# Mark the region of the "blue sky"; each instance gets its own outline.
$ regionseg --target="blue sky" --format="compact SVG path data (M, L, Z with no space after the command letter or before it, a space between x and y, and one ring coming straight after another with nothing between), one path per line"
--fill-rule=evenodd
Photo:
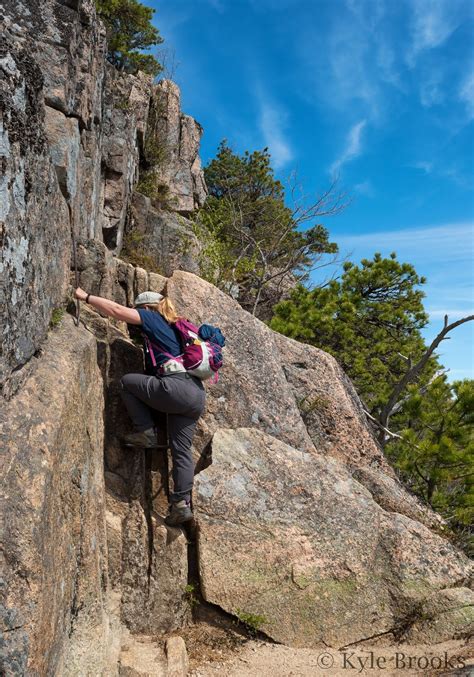
M182 89L182 108L204 126L201 155L204 164L214 156L220 140L225 137L237 153L269 146L276 175L284 182L295 169L307 196L319 194L338 173L341 187L354 196L351 205L342 214L321 220L344 255L357 263L379 251L385 256L396 250L398 259L412 263L419 274L427 277L425 305L431 320L423 335L429 342L442 327L445 312L450 322L474 312L473 284L474 238L474 3L470 0L175 0L171 2L144 1L157 9L154 20L166 42L162 45L171 75ZM437 350L441 363L449 369L448 380L474 376L474 321L455 329ZM341 271L328 266L313 274L316 284Z

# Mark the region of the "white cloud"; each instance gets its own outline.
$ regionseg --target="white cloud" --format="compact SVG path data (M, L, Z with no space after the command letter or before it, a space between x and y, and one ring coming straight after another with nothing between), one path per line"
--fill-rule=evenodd
M406 92L407 86L402 79L400 52L402 47L394 39L392 0L340 0L327 5L333 9L330 21L322 27L309 21L301 27L294 43L301 59L301 71L310 80L303 94L311 103L317 98L320 105L327 109L334 109L346 116L349 108L353 114L378 125L387 121L392 114L389 98L393 91ZM315 31L319 37L315 45Z
M460 319L469 315L474 314L474 309L444 309L446 308L435 309L425 308L426 312L430 315L430 318L435 319L443 319L446 314L448 315L448 321L451 322Z
M418 262L432 262L436 261L440 264L457 263L471 263L474 252L474 222L460 222L458 223L447 223L442 225L412 228L406 228L399 230L374 232L357 234L335 235L339 244L345 247L385 252L396 251L398 260L402 258L409 260L416 258Z
M400 75L396 66L396 62L395 53L388 41L386 37L380 35L378 44L376 46L376 64L378 68L378 74L381 80L396 87L402 91L406 91L405 87L402 83Z
M346 6L358 19L360 23L366 26L372 31L382 19L385 14L385 4L384 0L372 0L369 2L361 2L361 0L346 0Z
M443 74L440 67L436 70L431 71L427 78L422 80L420 86L420 101L424 107L431 107L442 102L445 98L445 94L441 86L443 78Z
M411 167L422 170L425 174L429 174L431 173L433 169L434 163L429 161L419 161L408 166L412 166Z
M368 53L370 45L363 31L359 30L358 26L351 23L345 23L341 21L340 26L330 35L327 56L329 60L329 74L321 75L328 87L323 93L327 101L342 109L346 108L349 102L358 101L362 102L363 108L371 118L376 118L380 115L381 95L375 74L368 62Z
M472 185L472 172L467 172L461 167L454 164L448 164L445 159L440 160L439 157L434 161L419 161L411 163L406 166L422 171L427 175L432 175L435 177L441 177L444 179L448 179L464 189L469 190ZM419 203L421 206L422 202Z
M375 196L375 190L373 185L370 180L366 180L360 183L359 183L354 186L354 190L358 193L366 196L371 198Z
M459 98L465 105L467 113L470 119L474 119L474 72L470 72L466 77L461 84L459 91Z
M259 126L262 134L271 154L273 167L278 170L287 164L293 157L293 151L284 131L286 124L287 114L282 109L271 102L267 97L263 95L261 87L257 86L257 94L259 101Z
M345 164L360 155L362 147L362 133L368 121L364 119L354 125L350 130L348 135L345 149L338 159L333 162L329 170L332 175L336 174L343 166Z
M435 49L445 43L461 22L459 11L462 3L457 0L410 0L407 5L413 10L411 25L412 41L406 55L406 60L410 68L414 66L419 55L424 51Z

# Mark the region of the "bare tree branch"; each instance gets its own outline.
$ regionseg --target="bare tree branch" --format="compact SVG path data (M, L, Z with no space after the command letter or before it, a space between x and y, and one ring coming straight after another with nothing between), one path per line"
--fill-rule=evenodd
M445 373L449 372L449 369L441 369L436 372L428 382L425 386L421 387L419 391L421 395L425 394L432 383ZM392 416L400 410L403 406L411 397L408 393L396 403L393 407L390 415ZM407 358L409 363L411 367L411 358Z
M400 435L389 430L385 427L369 412L365 409L363 410L369 419L370 419L380 428L390 437L393 438L402 439L404 438Z
M386 404L381 410L379 420L381 427L387 427L395 406L399 399L401 394L409 383L414 381L422 371L431 356L442 340L450 337L445 336L456 327L466 322L474 320L474 315L467 316L448 325L448 315L444 315L444 327L438 334L419 360L409 368L393 389L391 394ZM381 433L381 444L386 441Z
M228 175L221 176L221 192L230 209L229 227L234 231L237 244L236 260L231 269L230 275L235 284L239 285L252 302L252 313L257 314L263 291L267 286L272 285L272 295L286 283L295 283L302 279L307 279L310 273L318 268L339 263L337 255L329 263L321 264L322 257L330 252L316 252L317 242L313 236L296 238L298 232L301 236L305 231L297 230L303 224L318 217L338 214L352 202L345 191L339 189L339 177L334 177L329 185L321 194L311 201L305 196L295 170L288 180L288 186L291 193L292 207L287 207L278 212L273 228L271 222L264 223L263 238L252 230L253 211L244 214L247 204L247 194L241 194L235 184L235 177ZM254 254L256 258L254 268L245 273L245 280L239 279L238 266L246 256L251 258ZM327 248L327 242L322 238L321 249ZM296 241L291 240L294 232ZM321 226L323 235L326 230Z

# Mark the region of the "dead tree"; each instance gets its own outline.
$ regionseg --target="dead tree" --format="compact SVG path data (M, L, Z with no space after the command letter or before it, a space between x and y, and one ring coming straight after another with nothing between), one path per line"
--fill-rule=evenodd
M390 417L400 409L403 404L404 399L402 395L408 384L415 381L427 363L434 351L442 341L450 338L447 334L456 327L466 322L474 320L474 315L467 316L448 325L448 315L444 315L444 327L435 338L419 360L414 364L411 363L411 358L406 358L408 362L408 369L402 377L394 387L387 402L381 411L376 422L378 427L380 428L378 436L379 441L383 447L390 437L398 436L388 430Z

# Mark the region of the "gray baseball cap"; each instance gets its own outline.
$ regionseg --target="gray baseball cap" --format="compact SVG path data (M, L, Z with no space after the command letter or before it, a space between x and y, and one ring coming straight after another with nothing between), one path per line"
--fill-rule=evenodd
M162 294L155 292L147 291L140 294L136 297L134 302L134 306L138 306L142 305L159 303L164 297Z

